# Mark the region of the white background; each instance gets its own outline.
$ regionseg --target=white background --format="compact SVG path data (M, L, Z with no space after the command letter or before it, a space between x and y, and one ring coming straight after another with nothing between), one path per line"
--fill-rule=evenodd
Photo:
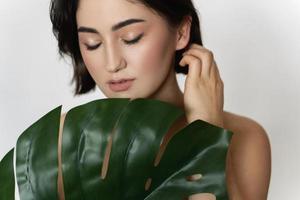
M200 13L202 31L205 46L214 52L225 87L225 110L249 117L259 122L269 134L272 147L272 176L269 196L270 200L291 200L300 198L300 178L299 174L300 164L299 158L300 152L300 65L300 0L229 0L225 1L209 0L194 0ZM51 30L51 23L49 19L49 1L33 0L22 0L8 1L0 0L0 158L13 147L19 135L29 126L49 111L58 106L63 104L63 113L75 106L97 98L105 98L98 89L93 93L79 97L72 97L73 88L70 84L72 68L69 60L60 60L57 51L57 44ZM184 76L180 75L181 89L184 83Z

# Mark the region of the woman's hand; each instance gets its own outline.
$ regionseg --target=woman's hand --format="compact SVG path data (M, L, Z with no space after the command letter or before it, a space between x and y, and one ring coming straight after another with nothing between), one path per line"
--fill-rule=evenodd
M223 89L224 87L215 61L212 52L208 50L197 44L192 44L188 50L183 53L183 57L179 64L179 65L183 66L188 65L189 69L185 82L184 97L184 105L187 119L189 123L198 119L203 120L220 127L223 127L223 106L224 102Z

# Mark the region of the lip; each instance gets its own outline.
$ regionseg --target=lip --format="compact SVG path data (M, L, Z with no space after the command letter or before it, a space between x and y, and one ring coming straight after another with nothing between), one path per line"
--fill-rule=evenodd
M130 88L132 84L135 79L121 79L117 80L110 80L108 83L110 89L115 92L125 91L129 89Z

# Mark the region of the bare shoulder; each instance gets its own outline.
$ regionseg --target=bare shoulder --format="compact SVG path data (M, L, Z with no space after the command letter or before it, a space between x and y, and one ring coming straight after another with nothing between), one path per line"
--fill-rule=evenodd
M226 111L224 113L224 127L227 129L231 130L235 133L243 134L248 133L257 134L262 136L260 137L265 137L268 135L263 127L263 126L253 119L252 119L248 117L236 114Z
M252 119L248 117L236 114L229 112L225 111L227 112L224 112L224 128L230 130L234 133L233 136L232 141L234 145L240 145L251 144L252 148L258 145L259 146L267 148L270 148L270 144L267 132L266 131L263 127L263 126L253 119Z
M271 170L271 150L268 135L264 128L256 121L250 118L232 113L228 112L224 112L224 128L232 131L233 135L229 147L227 163L227 176L228 190L231 197L230 199L250 199L263 200L267 198L268 189L270 180Z
M266 131L263 126L253 119L243 116L229 112L224 112L224 128L232 131L233 133L231 144L231 155L238 156L245 156L241 153L250 154L257 153L256 157L263 156L265 153L265 157L270 156L270 143L268 135Z

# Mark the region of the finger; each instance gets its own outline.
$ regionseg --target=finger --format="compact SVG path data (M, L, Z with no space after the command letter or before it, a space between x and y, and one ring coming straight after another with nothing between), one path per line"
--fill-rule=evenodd
M211 79L215 85L218 91L222 93L219 94L221 94L222 100L222 106L223 104L224 99L223 101L223 99L224 85L219 73L219 70L215 62L214 63L212 69L211 75Z
M214 70L213 75L216 81L222 82L222 81L218 67L215 61L213 61L213 70L214 68L213 72Z
M217 82L219 79L218 75L219 77L217 66L215 62L213 62L212 65L210 74L210 78L213 82Z
M219 83L222 87L223 89L224 85L223 87L223 82L220 76L219 70L217 65L213 57L213 62L211 68L209 72L209 77L213 79ZM208 51L209 53L209 50L198 44L197 43L193 43L190 47L192 49L196 49L204 51Z
M198 79L200 77L201 73L202 64L200 60L196 57L192 55L186 54L182 59L179 64L179 65L184 66L188 65L189 70L187 76L192 79Z
M195 43L192 43L190 46L190 48L195 48L202 49L206 49L204 47L199 44Z
M212 79L215 79L216 86L219 92L220 96L219 98L221 99L220 106L220 110L223 110L224 102L224 84L220 76L218 67L217 66L215 62L214 63L213 72L214 74Z
M212 52L203 48L195 47L195 46L185 52L184 55L189 54L193 55L193 56L197 57L201 60L202 66L201 77L205 78L208 80L210 78L211 68L212 70L212 65L214 60Z

